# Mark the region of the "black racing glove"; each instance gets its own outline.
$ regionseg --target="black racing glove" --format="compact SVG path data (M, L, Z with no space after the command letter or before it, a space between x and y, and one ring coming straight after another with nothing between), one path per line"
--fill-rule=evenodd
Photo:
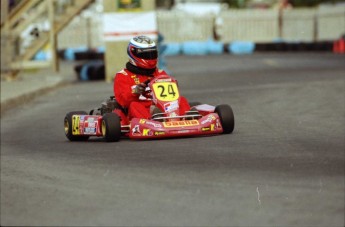
M145 83L141 83L137 85L136 85L134 89L133 88L133 93L136 94L140 95L140 94L144 93L144 92L146 88L146 84Z

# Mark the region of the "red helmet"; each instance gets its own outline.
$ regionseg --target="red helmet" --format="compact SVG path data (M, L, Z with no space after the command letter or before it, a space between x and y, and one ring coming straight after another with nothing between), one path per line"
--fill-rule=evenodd
M138 67L146 69L152 69L156 67L158 60L158 54L156 45L154 41L148 37L146 36L137 36L133 38L129 42L128 46L127 51L129 58L130 63Z

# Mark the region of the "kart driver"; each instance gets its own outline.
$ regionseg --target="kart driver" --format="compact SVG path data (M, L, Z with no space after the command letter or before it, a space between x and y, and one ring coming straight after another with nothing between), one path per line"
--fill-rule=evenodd
M136 36L131 39L127 48L127 53L130 61L126 63L126 67L115 75L114 84L114 94L118 103L123 107L128 109L128 117L130 121L133 118L142 118L147 119L151 117L150 108L152 101L145 96L145 90L147 85L144 82L153 77L164 75L168 76L166 72L157 68L158 56L157 46L153 40L146 36ZM181 115L185 114L186 111L190 110L190 106L186 98L181 96L180 99L179 106Z

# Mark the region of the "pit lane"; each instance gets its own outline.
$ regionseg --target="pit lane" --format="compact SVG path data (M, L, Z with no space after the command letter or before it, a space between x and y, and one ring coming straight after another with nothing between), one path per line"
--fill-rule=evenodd
M183 56L168 58L168 65L172 75L178 79L181 93L191 101L198 101L212 105L231 104L235 115L235 129L233 134L206 137L170 139L154 141L133 141L125 138L118 143L106 143L99 139L92 139L88 142L71 143L64 137L63 120L65 113L74 110L91 110L112 93L112 85L103 82L77 83L57 90L9 112L1 118L1 225L71 225L145 226L344 226L344 130L345 56L329 54L256 54L248 56L234 56L230 55L195 57Z

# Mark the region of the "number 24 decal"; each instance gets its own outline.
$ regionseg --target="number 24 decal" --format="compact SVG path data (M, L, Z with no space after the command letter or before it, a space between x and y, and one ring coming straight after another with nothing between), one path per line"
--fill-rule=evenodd
M156 96L159 100L166 101L171 101L175 100L179 98L179 92L176 83L169 83L163 82L165 83L155 83L153 86L154 91L155 89Z
M174 98L176 94L176 93L172 85L170 83L167 88L168 89L167 93L168 91L168 94L173 96ZM165 98L166 96L167 98L167 94L165 92L165 87L162 85L160 85L157 87L161 89L160 96L161 97Z

